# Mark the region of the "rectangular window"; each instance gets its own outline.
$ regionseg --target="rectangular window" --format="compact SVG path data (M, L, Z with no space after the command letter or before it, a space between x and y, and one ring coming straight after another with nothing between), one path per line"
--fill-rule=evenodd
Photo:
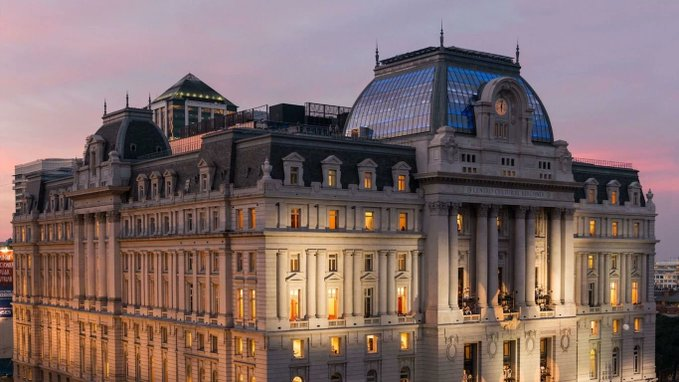
M327 290L328 306L327 304L328 314L328 319L333 320L338 318L339 306L338 292L338 288L330 288Z
M594 256L592 255L588 255L588 263L587 263L589 271L594 269Z
M256 314L257 310L256 309L256 290L251 288L250 293L250 317L252 320L256 319Z
M304 349L304 340L300 339L293 339L292 342L292 352L293 358L298 359L303 359L305 354Z
M617 191L612 191L611 194L611 199L610 201L611 205L617 205L618 201L618 195Z
M397 270L401 272L406 271L406 254L400 253L402 254L398 254L398 263Z
M374 335L367 335L366 338L366 349L367 353L372 354L377 353L378 351L378 336Z
M404 175L398 175L397 180L397 191L402 192L406 191L406 176Z
M457 229L458 233L462 233L463 229L463 224L464 222L462 213L458 213L456 217L456 219Z
M243 254L241 253L237 253L236 256L236 267L237 272L242 272L243 270Z
M618 294L618 282L616 281L611 281L610 284L610 305L615 306L619 305Z
M596 349L592 348L589 353L589 373L590 379L597 379L598 377L598 353Z
M400 212L399 215L399 230L402 231L406 231L408 228L408 213L406 212Z
M236 305L237 303L236 312L236 318L242 320L244 316L244 291L242 288L237 290L237 298Z
M247 339L247 356L250 357L255 357L256 353L256 341L253 339L249 339L251 338Z
M596 190L594 189L588 189L587 192L587 202L590 203L595 203L596 201Z
M236 212L236 228L237 230L241 230L244 229L244 213L242 209L237 209Z
M219 212L218 210L213 210L212 213L212 230L218 230L220 225L220 221Z
M642 328L642 318L637 318L639 317L635 318L634 319L633 324L634 332L637 333L641 332Z
M399 315L403 315L407 314L408 309L407 298L407 291L406 287L398 287L397 290L397 314Z
M161 344L167 344L168 342L168 331L167 327L161 327L160 331L161 333Z
M596 234L596 220L594 219L590 219L589 222L589 236L595 236Z
M476 381L478 370L478 347L476 343L466 343L464 346L463 375L467 375L467 380Z
M364 257L364 271L369 272L373 271L373 254L365 254Z
M256 228L256 209L254 208L249 208L248 210L249 222L249 226L248 226L251 230Z
M619 319L616 319L612 320L612 332L614 335L618 335L620 332L620 321Z
M639 292L639 282L637 281L632 281L632 285L631 298L633 304L638 304L640 303Z
M293 185L298 185L299 183L299 167L293 166L291 167L290 168L290 184Z
M614 237L618 237L618 223L617 221L613 221L611 227L611 236Z
M210 352L213 353L218 353L218 336L210 334L209 336L210 348Z
M193 232L194 227L193 226L193 214L191 213L187 213L186 215L186 219L187 225L186 223L187 231L189 232Z
M292 321L296 320L300 318L300 290L298 289L291 289L290 292L290 320Z
M635 238L639 238L640 236L640 225L638 222L634 222L636 223L633 223L633 237Z
M251 251L248 255L248 272L253 273L256 271L256 253L252 252Z
M336 272L338 268L338 261L337 254L330 254L328 257L328 271L331 272Z
M410 333L406 332L401 332L400 335L400 350L404 351L406 350L410 350Z
M374 212L372 211L365 211L364 214L364 229L370 231L374 230Z
M328 229L333 230L338 229L339 227L339 210L328 210Z
M327 183L329 188L330 187L337 187L337 171L334 169L329 169L327 174L328 176Z
M191 331L187 330L185 332L185 347L188 348L192 348L193 342L193 334Z
M364 316L367 317L371 317L373 314L373 304L374 288L365 288L364 291Z
M363 188L368 190L372 189L373 183L372 181L373 177L373 173L369 171L365 171L364 173L363 171Z
M235 338L234 336L234 351L235 355L242 355L243 353L244 346L243 343L243 339L240 337L236 336Z
M334 336L330 338L330 351L332 355L337 355L341 354L341 337L337 336Z
M300 228L301 226L301 209L299 208L292 208L290 214L290 227L293 228Z
M597 320L591 320L590 323L590 336L593 337L598 337L599 335L599 321Z
M204 350L205 346L205 338L203 333L198 333L197 336L197 342L198 350Z
M291 255L290 256L290 272L299 272L300 268L300 255L298 254L293 254Z

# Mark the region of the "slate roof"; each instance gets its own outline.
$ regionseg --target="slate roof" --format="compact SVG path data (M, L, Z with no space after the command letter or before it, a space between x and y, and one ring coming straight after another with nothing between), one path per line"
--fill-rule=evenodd
M592 178L596 179L599 184L597 187L597 199L599 203L608 199L606 188L607 184L613 180L617 180L620 184L619 194L621 204L630 200L628 193L628 186L634 182L639 182L638 170L632 169L597 165L578 162L574 162L572 168L575 182L581 182L582 186L575 194L575 201L578 202L582 199L586 198L584 187L584 183L587 179ZM640 200L641 206L645 206L645 199L642 191Z
M154 100L153 102L169 99L184 98L199 100L209 102L213 102L222 103L235 108L237 106L201 80L196 76L191 73L188 73Z

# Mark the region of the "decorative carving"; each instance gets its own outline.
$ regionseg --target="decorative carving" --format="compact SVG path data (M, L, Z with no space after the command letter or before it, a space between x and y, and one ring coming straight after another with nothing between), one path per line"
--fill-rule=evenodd
M497 352L497 347L498 333L491 333L486 335L486 338L488 342L488 353L490 357L491 358L495 358L494 357Z
M447 135L441 139L441 144L443 147L443 158L445 162L452 163L457 160L458 145L455 141L455 137L451 135Z
M571 332L570 328L566 328L561 330L560 346L563 352L566 352L570 346L570 338Z
M447 216L448 214L449 207L449 203L444 202L440 201L434 201L436 202L431 202L428 204L431 216L432 215L442 215Z
M534 330L529 330L525 332L526 344L526 349L529 354L533 354L532 353L535 347L535 341L536 331Z
M456 356L457 352L457 345L459 340L457 335L452 335L445 338L446 348L446 356L449 361L453 361Z
M271 179L271 175L272 167L269 162L268 158L266 158L264 162L261 166L262 172L263 174L262 179L269 180L267 179Z

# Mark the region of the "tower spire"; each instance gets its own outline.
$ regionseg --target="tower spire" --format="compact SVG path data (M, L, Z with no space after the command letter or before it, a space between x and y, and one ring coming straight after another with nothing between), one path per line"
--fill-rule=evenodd
M107 115L107 103L106 99L104 99L103 108L104 113L103 111L104 116Z
M444 46L444 34L443 25L443 21L441 18L440 35L440 48L443 48Z
M517 40L515 56L515 63L518 64L519 64L519 57L520 53L519 44L518 38Z
M126 91L126 108L129 108L129 93L130 92Z
M376 67L379 66L379 51L378 42L376 41L375 58L375 65Z

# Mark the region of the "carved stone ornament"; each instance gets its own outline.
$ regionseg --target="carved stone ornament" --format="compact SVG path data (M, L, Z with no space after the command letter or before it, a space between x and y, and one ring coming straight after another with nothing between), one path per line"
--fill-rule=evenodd
M458 145L455 141L455 136L446 135L441 141L443 148L443 158L445 162L452 163L457 160Z
M445 338L446 348L446 356L449 361L453 361L456 356L457 352L458 336L456 335L452 335Z
M529 354L533 354L532 353L535 347L535 341L536 331L534 330L530 330L525 333L526 341L526 349Z
M498 333L491 333L486 335L486 336L488 343L488 353L490 357L490 358L494 358L497 352L497 347Z
M261 167L263 174L262 179L267 179L265 180L271 179L271 175L272 167L269 162L268 158L267 157Z
M431 202L428 204L430 212L433 215L448 215L449 205L450 204L445 202L439 201L434 201L436 202Z
M571 330L567 328L561 330L560 345L561 348L563 352L566 352L570 346L570 340Z

